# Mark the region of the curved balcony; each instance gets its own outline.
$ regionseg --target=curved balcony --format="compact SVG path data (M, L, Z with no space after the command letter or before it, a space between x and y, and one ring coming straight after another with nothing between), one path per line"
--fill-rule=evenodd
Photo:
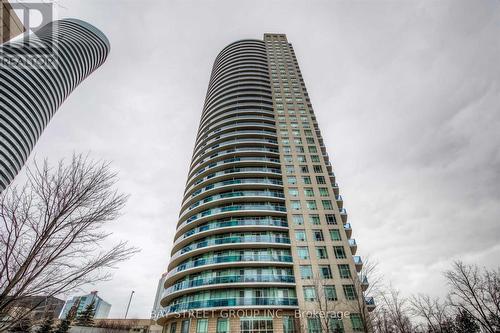
M231 263L253 263L260 262L273 265L279 263L290 265L293 265L293 257L290 255L268 254L253 254L255 255L245 254L241 255L237 254L233 255L217 256L189 260L178 265L167 273L167 279L168 279L180 272L203 266Z
M269 297L253 298L239 297L237 298L228 298L200 301L194 301L167 306L162 309L165 313L176 313L193 309L210 308L232 307L239 306L251 307L270 306L277 306L281 307L286 306L295 307L298 305L297 298L283 298Z
M163 291L162 298L166 298L166 297L172 298L175 292L178 296L180 291L190 291L194 288L200 289L200 287L213 288L217 285L221 285L226 288L234 287L234 284L250 284L254 285L257 283L289 284L295 284L295 277L292 275L283 275L269 274L263 275L253 274L251 275L239 275L221 276L209 277L191 280L185 280L175 284ZM168 301L168 298L164 301Z
M236 129L236 130L231 131L221 134L215 134L205 138L203 142L201 140L195 147L195 151L196 151L217 141L227 138L242 136L253 136L257 137L264 136L275 138L277 137L276 131L260 130L240 130Z
M181 209L180 218L187 214L197 212L201 210L206 209L210 206L220 205L221 203L233 201L238 198L237 202L253 202L261 199L264 201L284 201L284 194L282 191L256 190L243 190L241 191L234 191L224 192L205 197L201 200L197 201L191 205L186 209Z
M188 253L195 250L217 245L232 244L257 243L287 244L290 244L290 239L284 234L274 234L252 235L246 235L233 235L224 237L212 236L207 239L200 241L195 242L184 247L180 250L173 254L171 258L171 262L172 262L181 255Z

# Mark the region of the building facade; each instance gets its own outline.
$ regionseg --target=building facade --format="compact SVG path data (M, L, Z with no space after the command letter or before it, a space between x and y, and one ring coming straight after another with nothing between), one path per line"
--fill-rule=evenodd
M30 37L30 42L27 46L20 41L8 42L0 46L0 83L2 87L0 91L0 192L11 182L23 166L35 144L52 117L63 102L82 80L86 78L104 62L110 50L109 42L103 33L86 22L74 19L64 19L47 24ZM42 48L53 50L45 59L51 59L50 64L39 68L27 65L23 61L31 59L40 52Z
M111 304L110 304L97 295L97 291L93 291L89 294L80 296L76 296L71 299L67 300L64 305L59 316L59 319L65 319L67 315L71 309L76 304L77 308L76 313L77 315L84 311L92 302L94 302L95 310L94 319L107 319L111 308Z
M243 40L230 44L220 52L214 63L189 171L161 301L163 313L157 321L169 333L287 332L350 332L363 330L363 320L368 308L362 295L367 282L360 282L357 272L362 268L361 258L355 256L357 250L332 168L292 46L283 34L265 34L263 40ZM321 319L322 313L327 314L327 321Z

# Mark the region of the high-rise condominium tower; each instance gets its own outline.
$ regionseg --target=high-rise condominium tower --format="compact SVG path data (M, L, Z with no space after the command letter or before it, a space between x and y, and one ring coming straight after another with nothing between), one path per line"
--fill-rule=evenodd
M47 24L30 37L31 42L27 45L20 41L9 42L0 46L0 192L11 182L23 166L38 139L52 117L63 102L75 88L79 84L105 61L110 49L109 41L101 31L86 22L74 19L64 19ZM49 58L54 60L45 67L24 66L21 60L37 55L37 50L50 46L53 51Z
M328 332L327 325L333 332L350 332L362 330L366 312L374 306L370 299L367 305L363 295L368 281L360 281L358 274L362 267L361 259L355 256L356 247L326 150L292 47L283 34L264 34L264 40L243 40L232 43L222 50L215 60L193 153L162 298L163 317L157 322L165 327L164 332L176 333L279 332ZM341 310L344 314L334 317Z

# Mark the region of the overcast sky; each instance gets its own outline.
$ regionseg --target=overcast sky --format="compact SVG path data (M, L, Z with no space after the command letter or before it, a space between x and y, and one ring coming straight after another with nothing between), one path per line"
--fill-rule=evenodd
M498 266L500 261L500 22L500 1L261 1L167 1L61 0L57 9L58 18L73 17L87 20L102 30L111 41L111 53L105 64L75 90L50 122L34 150L38 158L48 157L54 163L61 158L69 158L73 152L90 152L92 158L109 160L120 175L119 189L131 195L123 216L110 227L114 240L127 240L143 251L114 271L114 280L87 287L88 291L95 289L112 305L110 317L123 317L130 291L136 290L128 317L148 318L152 307L158 279L166 268L199 119L213 61L219 51L230 42L245 38L261 38L264 32L286 33L295 50L353 227L359 254L377 259L386 278L405 293L424 292L440 296L445 288L441 272L456 258L481 265Z

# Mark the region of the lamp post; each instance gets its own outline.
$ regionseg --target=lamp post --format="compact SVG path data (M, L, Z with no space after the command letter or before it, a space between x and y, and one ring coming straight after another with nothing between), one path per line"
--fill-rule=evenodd
M128 314L129 309L133 295L135 292L136 291L132 291L130 295L130 296L127 307L125 315L125 318L123 319L126 319Z

